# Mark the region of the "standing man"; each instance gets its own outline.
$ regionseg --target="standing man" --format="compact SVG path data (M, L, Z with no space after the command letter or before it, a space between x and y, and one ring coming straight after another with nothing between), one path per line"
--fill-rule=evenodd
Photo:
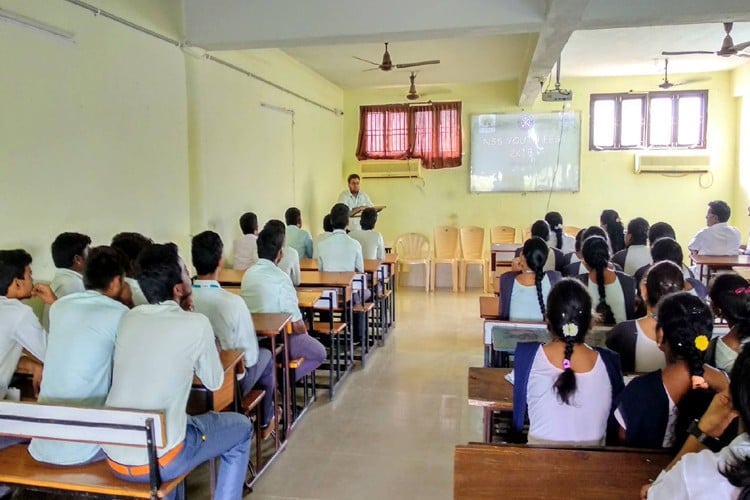
M351 210L358 207L372 207L374 206L368 195L360 190L360 176L355 173L349 175L347 179L348 185L348 189L342 192L339 197L338 202L347 205L351 214ZM355 217L351 222L351 226L350 229L360 229L359 217Z

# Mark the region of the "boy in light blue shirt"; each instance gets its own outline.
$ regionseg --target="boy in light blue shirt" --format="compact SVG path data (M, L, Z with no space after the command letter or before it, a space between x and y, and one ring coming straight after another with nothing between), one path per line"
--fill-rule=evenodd
M313 258L313 242L310 233L302 228L302 222L301 213L299 209L295 207L290 207L285 211L286 233L286 245L293 248L297 251L299 258Z

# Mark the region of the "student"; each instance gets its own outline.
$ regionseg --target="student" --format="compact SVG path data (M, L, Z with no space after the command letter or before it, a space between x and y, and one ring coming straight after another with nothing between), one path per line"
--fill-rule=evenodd
M549 212L545 215L544 219L548 224L552 232L550 236L550 246L559 250L565 255L575 251L575 238L572 237L564 233L563 219L561 214L558 212Z
M244 372L239 380L240 387L243 397L256 387L264 390L263 407L262 438L267 439L275 429L276 423L274 412L274 369L273 354L267 349L259 349L258 340L251 315L243 299L239 296L222 289L218 281L218 274L223 266L223 243L219 235L212 231L205 231L193 237L191 247L192 262L197 274L192 286L192 299L194 311L205 315L210 321L214 334L219 341L223 350L240 350L244 352Z
M521 430L528 406L529 425L528 444L569 444L598 446L604 444L611 405L622 389L623 381L617 354L603 348L592 349L584 343L592 324L592 308L590 295L578 280L564 278L552 287L547 302L547 326L553 340L544 345L536 343L518 343L515 353L513 398L514 402L513 425L516 430Z
M209 320L203 315L183 310L180 304L187 304L192 288L186 268L178 253L176 244L152 244L141 252L136 265L136 277L150 303L133 309L124 316L116 342L111 389L106 402L106 407L151 410L159 410L165 413L167 442L164 448L158 450L161 480L168 481L180 476L212 458L221 457L214 498L237 499L242 498L242 490L248 462L252 426L245 415L229 412L188 416L185 411L194 373L208 390L215 390L222 386L224 373ZM104 449L112 473L122 480L145 483L149 481L148 466L134 474L132 467L148 465L147 450L139 448L105 445Z
M550 228L546 221L542 220L537 220L532 224L530 232L532 237L538 237L545 241L548 246L548 257L544 267L544 271L551 271L561 269L564 261L564 257L561 251L556 248L550 247L549 248ZM515 256L516 258L520 256L522 251L522 247L516 250Z
M627 446L647 448L680 448L686 437L688 423L703 414L713 394L709 389L720 392L728 387L728 380L722 372L704 364L703 359L713 327L713 317L708 307L698 298L686 292L679 292L663 297L657 308L657 342L666 357L666 368L633 379L627 386L617 402L613 417L613 424L619 428L618 435L620 443Z
M85 291L82 275L85 268L85 263L91 242L90 237L81 233L66 232L58 235L51 245L51 251L54 264L56 268L55 274L50 284L53 293L59 298L71 293Z
M307 334L306 326L299 308L296 292L288 276L275 265L281 258L281 253L284 241L284 233L269 227L262 230L258 237L259 262L248 270L243 277L241 285L241 295L251 313L286 313L292 316L292 326L294 334L288 335L290 358L304 358L304 363L295 371L297 381L314 370L326 359L326 351L321 343Z
M674 230L671 225L665 222L658 222L653 224L649 227L648 234L648 241L650 246L653 246L658 239L667 237L676 240L676 234Z
M383 238L381 233L374 231L378 216L377 210L373 208L367 208L362 211L360 223L362 228L353 230L349 233L349 236L359 242L361 246L364 259L375 260L383 260L385 257L385 247Z
M664 354L656 344L656 304L665 296L671 293L682 291L684 287L684 281L681 270L672 262L663 261L652 265L639 285L646 307L646 315L636 320L627 320L616 325L607 335L606 346L620 355L622 368L625 373L639 372L644 373L664 368L666 364Z
M711 307L715 315L724 319L730 328L729 332L721 337L712 339L706 353L705 363L727 372L731 371L742 345L750 335L750 284L747 280L735 273L730 272L720 274L712 281L711 288L709 292Z
M609 264L609 250L606 240L600 236L586 237L582 246L582 254L588 273L577 276L587 287L595 305L595 311L599 314L601 323L607 325L615 325L633 317L635 310L635 284L633 278L621 272L610 269Z
M551 288L561 278L560 273L554 271L544 272L544 266L549 254L549 249L546 242L540 238L535 236L526 241L522 249L522 253L520 257L520 272L511 271L503 274L500 279L500 293L501 301L500 319L515 321L533 321L540 322L544 320L545 310L545 304Z
M741 234L735 227L728 225L728 221L731 215L731 210L729 206L726 202L719 200L708 202L708 207L706 215L706 227L697 233L688 244L688 248L692 254L703 255L730 256L738 255L741 242Z
M614 254L625 248L624 233L624 228L619 215L614 209L604 209L600 216L600 225L607 233L611 251Z
M290 277L292 283L295 287L299 286L301 277L300 260L299 254L297 252L294 248L287 245L286 238L286 232L284 224L278 220L270 220L265 224L264 228L272 228L277 231L284 233L285 237L284 245L282 248L282 256L277 265L280 269Z
M93 408L104 407L111 383L112 364L116 339L121 321L128 308L118 301L123 290L125 267L121 254L111 247L102 246L91 249L87 258L83 278L86 291L69 294L55 302L50 311L50 328L41 388L38 402L42 404L54 404ZM29 447L30 454L38 461L59 465L71 465L88 463L104 459L104 455L99 445L40 439L33 439Z
M330 213L324 216L322 224L324 232L316 236L313 242L313 258L317 260L318 254L318 247L320 242L325 239L331 235L333 231L333 227L331 221L331 217Z
M287 246L294 248L297 252L300 258L313 258L313 242L310 233L302 228L302 222L301 213L299 209L295 207L289 207L285 213Z
M362 249L360 243L347 235L346 230L349 223L349 209L344 203L338 203L332 207L330 214L333 232L330 236L319 242L317 259L319 272L364 272Z
M151 239L139 233L133 232L122 232L114 236L111 243L111 246L121 252L125 258L126 274L125 281L129 288L131 298L130 303L126 302L130 307L142 305L148 303L137 281L134 277L134 267L138 256L142 250L153 243Z
M632 276L641 268L652 263L650 251L647 245L649 225L645 219L640 217L631 220L628 224L625 240L626 248L614 254L611 260L622 268L624 273Z
M685 282L685 290L700 298L705 301L708 294L707 288L701 281L697 279L689 268L684 265L682 249L678 242L671 238L667 237L662 237L655 241L651 247L650 252L654 262L665 261L673 262L681 268ZM638 283L641 280L649 266L644 266L635 273L634 277Z
M233 268L236 270L246 270L258 261L257 247L258 221L256 214L248 211L241 216L239 222L243 235L234 241L234 251Z

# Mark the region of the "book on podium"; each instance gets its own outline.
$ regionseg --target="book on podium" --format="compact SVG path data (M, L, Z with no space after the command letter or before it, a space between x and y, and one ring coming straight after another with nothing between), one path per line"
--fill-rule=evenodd
M378 213L382 211L382 210L386 208L386 206L375 206L371 207L361 206L360 207L356 207L351 209L350 212L350 217L361 217L363 211L367 208L371 208L375 209Z

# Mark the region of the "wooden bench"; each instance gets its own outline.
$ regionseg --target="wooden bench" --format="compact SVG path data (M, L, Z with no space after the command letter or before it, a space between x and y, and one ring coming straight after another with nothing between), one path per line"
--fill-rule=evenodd
M27 438L63 439L67 441L111 445L133 446L147 448L150 468L149 483L137 483L120 480L112 474L106 462L102 461L92 464L76 466L54 466L35 461L28 452L26 445L15 445L0 451L0 484L19 486L34 490L53 492L73 492L104 497L156 499L167 495L181 483L187 474L167 482L161 482L157 460L157 448L163 448L166 443L165 416L159 412L147 411L83 408L0 401L0 435Z
M501 498L524 499L609 499L638 499L641 486L656 478L660 472L671 460L669 454L659 451L638 450L625 448L552 448L523 445L468 444L455 447L454 460L454 500L486 500Z

